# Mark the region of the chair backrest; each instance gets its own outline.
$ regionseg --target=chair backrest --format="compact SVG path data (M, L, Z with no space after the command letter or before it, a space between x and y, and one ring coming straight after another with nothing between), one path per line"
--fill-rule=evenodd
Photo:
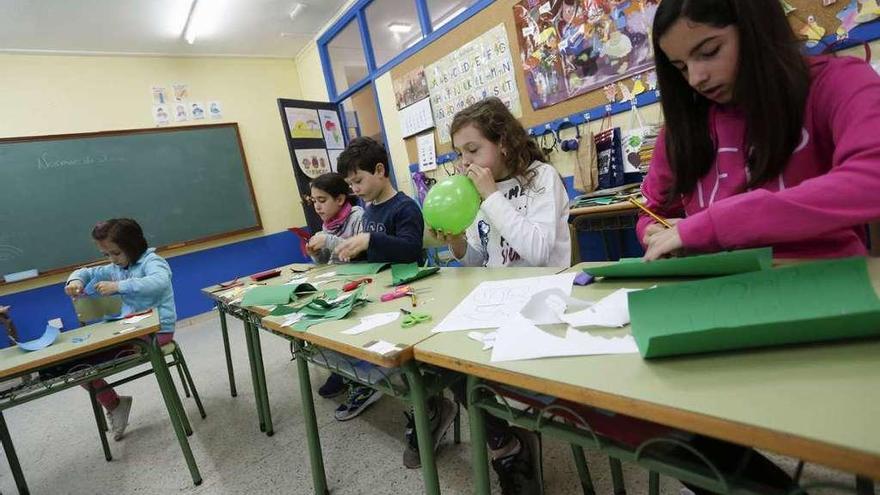
M122 300L120 296L111 296L87 297L83 296L75 298L73 303L77 316L77 318L81 326L100 320L107 316L114 316L119 314L122 309Z

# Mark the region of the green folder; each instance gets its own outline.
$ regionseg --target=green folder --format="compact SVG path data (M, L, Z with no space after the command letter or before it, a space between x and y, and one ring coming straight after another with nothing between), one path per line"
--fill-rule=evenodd
M359 275L369 275L378 273L387 267L391 263L353 263L349 264L345 264L341 265L335 270L338 275L352 276Z
M418 280L434 274L439 271L439 267L420 267L415 263L408 264L395 264L391 266L392 280L392 286L396 286Z
M616 263L603 266L584 269L584 271L594 276L613 278L689 277L729 275L769 269L772 265L772 247L723 252L703 255L663 259L647 262L639 258L625 258Z
M668 285L630 293L628 297L632 332L642 357L649 358L744 348L873 336L880 336L880 301L870 281L865 257L801 264L737 275Z

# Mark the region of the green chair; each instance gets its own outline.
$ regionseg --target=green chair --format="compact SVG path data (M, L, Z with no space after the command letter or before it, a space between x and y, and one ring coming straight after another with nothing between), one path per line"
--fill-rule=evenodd
M118 315L122 309L122 300L118 295L108 297L77 297L73 302L79 324L83 326L91 322L98 321L109 315ZM205 418L206 414L180 347L174 340L161 347L162 354L171 358L167 363L169 367L175 367L178 372L186 397L192 396L196 403L201 417ZM88 388L106 460L111 461L112 457L106 435L108 428L105 417L97 400L97 394L103 390L115 387L153 373L151 368L108 384L107 387L97 389L91 386ZM127 364L125 370L150 362L148 356L142 356ZM183 420L188 436L192 433L188 421Z

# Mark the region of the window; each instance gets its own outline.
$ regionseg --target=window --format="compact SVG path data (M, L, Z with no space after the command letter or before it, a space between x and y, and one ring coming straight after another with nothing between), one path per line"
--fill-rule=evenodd
M327 47L333 77L336 87L337 94L341 93L359 81L363 80L369 74L360 35L358 24L356 20L352 20L346 27L330 40Z
M470 6L477 2L475 0L426 0L426 2L429 12L432 29L436 30L462 13Z
M382 0L372 2L365 10L376 66L380 67L388 62L397 55L423 38L423 34L421 29L415 4L412 0Z

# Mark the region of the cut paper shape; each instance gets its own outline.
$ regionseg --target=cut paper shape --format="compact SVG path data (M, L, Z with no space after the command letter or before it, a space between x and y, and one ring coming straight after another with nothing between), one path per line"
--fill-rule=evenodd
M575 272L556 275L482 282L467 295L432 331L441 332L497 328L518 314L536 293L557 287L565 296L571 295Z
M595 337L568 327L565 337L558 337L542 330L525 319L510 320L498 329L492 350L491 362L499 362L557 357L609 354L635 353L638 349L630 336L611 338Z
M590 301L585 301L569 297L565 292L557 288L545 290L535 294L523 307L520 311L521 316L536 325L565 323L559 316L567 309L574 310L581 310L587 308L594 303Z
M349 264L340 265L335 272L340 275L348 276L357 275L369 275L378 273L391 264L389 263L353 263Z
M476 331L468 332L467 336L472 339L483 344L482 350L486 350L491 349L494 345L495 340L497 336L497 331L486 333Z
M396 311L395 312L391 312L375 314L362 317L359 324L349 329L343 331L340 333L347 335L357 335L378 327L388 324L397 320L400 315L400 312Z
M627 278L720 276L770 269L772 265L772 248L757 248L693 256L663 259L647 262L639 258L621 259L618 263L597 267L587 268L583 271L595 276Z
M622 288L605 297L589 307L572 313L557 312L558 318L574 327L593 326L619 328L627 325L630 321L628 302L628 293L640 290Z
M391 286L397 286L418 280L434 274L438 272L440 268L438 267L420 267L415 263L411 263L409 264L395 264L391 266L392 282Z
M765 346L872 336L880 336L880 302L869 277L865 258L854 257L840 260L799 264L763 271L686 283L672 284L629 294L629 304L632 321L632 331L642 356L647 358Z
M24 342L16 342L19 348L25 351L35 351L43 349L53 344L57 339L60 334L60 331L57 327L47 324L44 333L36 339Z
M123 324L135 324L151 316L149 312L147 314L143 314L135 315L124 318L121 322Z
M245 293L241 303L242 306L254 306L281 305L289 303L300 294L307 292L314 292L316 289L309 283L295 285L259 286L254 286Z

